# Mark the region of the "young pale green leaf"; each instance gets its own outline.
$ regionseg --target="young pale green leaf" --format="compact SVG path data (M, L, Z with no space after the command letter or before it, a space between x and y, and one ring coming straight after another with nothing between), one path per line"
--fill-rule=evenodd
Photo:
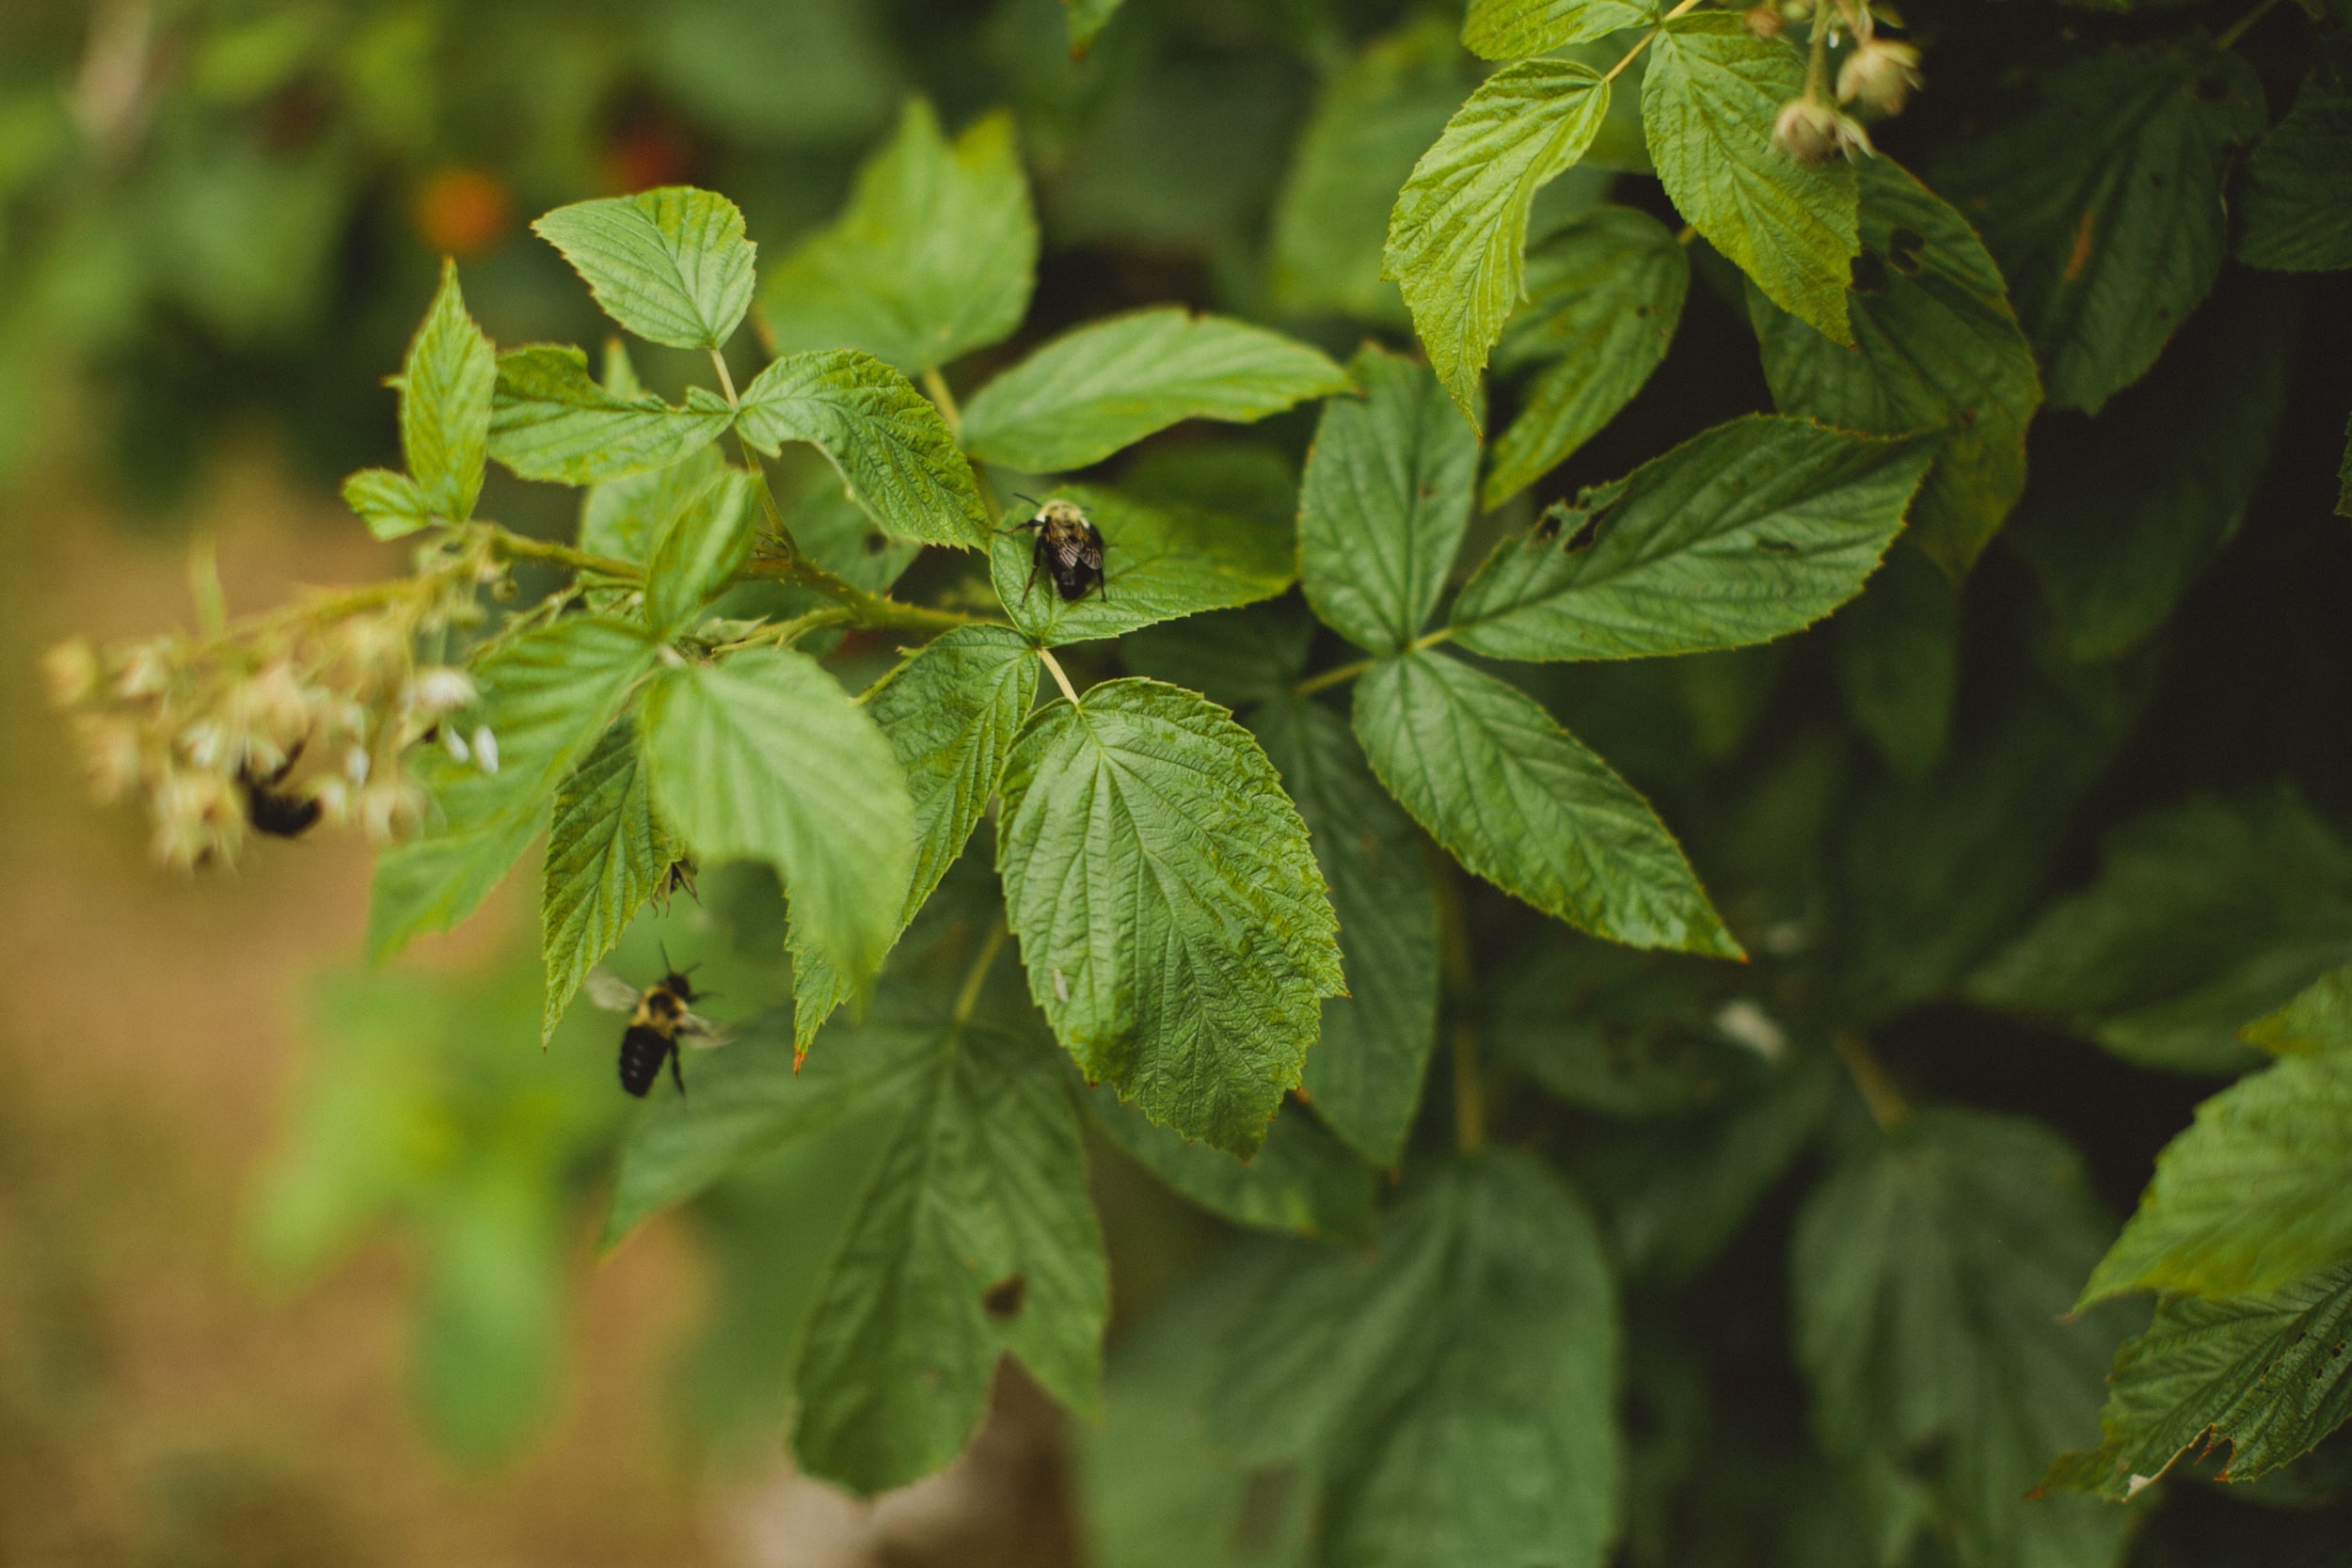
M2319 67L2307 77L2289 114L2265 135L2248 162L2238 258L2251 265L2291 272L2352 269L2352 95Z
M2279 1007L2324 973L2352 958L2352 847L2290 791L2237 801L2205 799L2135 820L2109 836L2101 875L2090 886L2056 902L1971 978L1966 994L1980 1005L2039 1017L2086 1036L2138 1066L2170 1070L2234 1072L2255 1060L2233 1035L2243 1021Z
M2227 1443L2232 1450L2221 1479L2249 1482L2310 1451L2352 1416L2352 1366L2342 1350L2352 1331L2352 1266L2342 1265L2305 1276L2273 1294L2209 1301L2187 1295L2163 1299L2149 1331L2123 1343L2114 1364L2099 1448L2058 1457L2044 1479L2043 1486L2092 1492L2120 1502L2160 1477L2188 1450Z
M2081 1291L2086 1304L2141 1288L2219 1298L2275 1292L2312 1271L2334 1266L2352 1254L2352 1209L2342 1198L2352 1180L2352 1052L2286 1057L2199 1105L2195 1122L2158 1154L2154 1175L2137 1211Z
M1711 906L1676 841L1643 798L1527 696L1494 677L1441 654L1419 652L1380 661L1356 689L1353 727L1375 773L1391 794L1466 867L1549 915L1613 941L1733 958L1744 956Z
M1104 638L1177 617L1255 603L1282 593L1293 580L1296 554L1290 532L1243 518L1187 507L1147 505L1111 491L1086 485L1064 485L1047 497L1078 504L1101 533L1104 543L1104 581L1077 602L1061 599L1048 574L1035 566L1033 531L1002 531L991 548L991 572L995 593L1021 632L1048 647Z
M431 515L453 523L469 520L482 485L497 373L496 352L466 309L453 261L444 261L440 288L411 344L399 379L402 443L407 468Z
M1163 1126L1245 1157L1256 1149L1316 1034L1319 999L1343 990L1335 922L1303 823L1257 742L1224 711L1193 693L1132 677L1092 687L1080 705L1049 707L1018 742L1003 782L997 860L1032 995L1091 1083L1109 1083Z
M1761 642L1803 629L1857 594L1890 545L1938 444L1932 436L1888 441L1836 431L1803 420L1753 416L1718 426L1644 466L1624 481L1585 493L1565 515L1555 510L1527 534L1503 540L1463 590L1451 611L1454 641L1484 655L1518 659L1620 658L1686 653Z
M834 464L853 497L887 533L960 549L979 546L989 538L989 524L971 468L937 407L897 371L869 355L852 350L821 350L785 355L765 368L743 392L738 425L744 441L773 455L785 441L810 441Z
M1030 645L1011 630L991 625L954 628L930 643L860 698L891 746L907 779L916 829L914 874L901 909L898 929L901 934L962 851L1002 775L1009 751L1034 703L1041 664ZM850 979L817 951L804 951L794 942L794 1025L796 1049L805 1053L824 1022L856 992Z
M2155 371L2084 430L2053 425L2032 485L2003 537L2032 569L2057 626L2055 641L2066 656L2082 663L2113 659L2137 646L2159 630L2189 585L2234 535L2265 467L2287 404L2298 307L2293 291L2262 287L2243 275L2225 283Z
M1317 616L1343 636L1378 654L1399 652L1419 633L1442 590L1471 511L1478 459L1478 437L1455 416L1436 378L1419 365L1368 344L1356 356L1349 371L1364 396L1335 398L1325 404L1309 454L1299 498L1298 544L1301 584Z
M1346 375L1327 356L1300 341L1238 321L1161 307L1094 322L1065 332L985 385L965 407L962 430L966 450L982 461L1034 474L1089 466L1158 431L1192 418L1248 423L1310 399L1346 389Z
M1039 235L1010 115L992 114L977 120L950 145L930 103L917 98L905 105L896 137L861 168L850 203L834 224L805 243L764 279L759 309L780 353L841 347L861 350L914 375L1006 339L1019 326L1035 284Z
M1181 1196L1237 1224L1354 1243L1369 1242L1374 1231L1374 1174L1372 1168L1302 1106L1289 1102L1271 1124L1264 1144L1247 1164L1208 1145L1191 1142L1152 1121L1136 1106L1120 1102L1108 1085L1083 1091L1095 1126L1104 1137Z
M1327 706L1284 696L1266 702L1247 716L1307 825L1338 918L1347 994L1323 1002L1321 1037L1308 1057L1303 1082L1312 1105L1366 1159L1390 1167L1398 1164L1416 1112L1428 1059L1437 1036L1438 907L1414 826L1377 785L1345 721Z
M1323 83L1274 206L1268 279L1275 304L1291 313L1337 313L1383 324L1405 321L1401 296L1382 274L1382 256L1390 211L1420 155L1435 141L1473 84L1452 29L1441 18L1426 14L1391 35L1375 40Z
M1947 751L1959 686L1960 597L1951 580L1925 552L1899 539L1863 594L1849 604L1835 623L1838 681L1849 715L1896 775L1914 784L1926 779ZM1949 443L1939 453L1939 463L1950 452Z
M913 1086L909 1105L869 1180L818 1291L796 1374L794 1452L803 1468L866 1496L906 1484L946 1465L970 1440L986 1414L998 1356L1013 1354L1046 1390L1085 1416L1099 1408L1101 1341L1108 1313L1109 1274L1088 1188L1084 1149L1059 1067L1044 1041L943 1018L937 1067Z
M2091 1434L2119 1327L2103 1316L2068 1322L2070 1291L2108 1229L2071 1146L2033 1122L1953 1111L1921 1112L1899 1135L1862 1142L1840 1161L1799 1213L1791 1258L1797 1356L1813 1387L1818 1426L1834 1453L1852 1463L1917 1473L1904 1459L1932 1449L1940 1459L1922 1480L1957 1560L2018 1568L2101 1568L2119 1558L2129 1515L2085 1498L2027 1499L2050 1456Z
M1630 401L1664 358L1679 322L1690 277L1687 253L1662 223L1629 209L1605 205L1543 240L1527 257L1528 302L1507 326L1495 360L1498 371L1541 365L1522 394L1519 413L1496 442L1481 498L1486 510L1497 508L1565 460Z
M646 694L644 721L657 809L705 863L749 857L768 863L782 879L804 942L858 982L873 972L891 944L912 866L914 828L906 782L884 736L817 663L803 654L755 648L721 662L665 672Z
M1095 40L1124 0L1062 0L1070 47L1073 57L1082 58L1089 52Z
M1992 134L1952 139L1939 163L1937 182L1981 230L2009 282L2017 315L2040 356L2051 404L2092 412L2148 371L2163 346L2213 286L2227 249L2222 183L2233 149L2261 133L2265 119L2260 81L2244 60L2196 36L2079 55L2042 76L2038 106Z
M749 558L757 517L756 481L743 470L722 465L680 503L665 526L648 562L644 594L644 619L660 634L679 628L725 588Z
M341 494L346 505L365 521L372 533L379 540L392 540L419 531L433 520L435 513L423 492L407 475L388 469L372 467L354 472L344 480Z
M634 723L626 716L612 725L555 792L541 902L541 950L546 977L542 1024L542 1044L550 1038L589 970L613 949L640 908L661 888L682 848L652 811L646 766Z
M1524 251L1536 190L1576 163L1597 133L1609 101L1609 87L1597 71L1575 61L1534 58L1506 66L1487 78L1449 121L1438 140L1418 162L1391 210L1383 273L1398 282L1432 366L1464 418L1477 430L1483 419L1481 378L1489 352L1521 297Z
M1911 511L1908 537L1958 581L2013 508L2026 483L2026 431L2042 397L2033 352L2010 309L2001 277L1982 245L1959 214L1889 158L1867 159L1859 168L1861 245L1847 295L1855 348L1842 349L1750 287L1749 305L1776 407L1844 429L1888 436L1939 427L1945 436Z
M1565 45L1595 40L1625 29L1655 25L1660 18L1657 7L1643 0L1470 0L1461 35L1462 45L1486 60L1505 60L1548 54Z
M1359 1568L1495 1568L1505 1563L1599 1568L1616 1532L1621 1458L1614 1418L1620 1327L1608 1266L1592 1222L1570 1190L1536 1161L1513 1151L1441 1165L1384 1217L1377 1247L1366 1253L1295 1247L1270 1260L1207 1375L1214 1428L1224 1444L1256 1461L1296 1460L1323 1519L1321 1560Z
M1847 298L1850 261L1859 250L1856 181L1844 163L1802 165L1772 146L1772 132L1782 105L1804 92L1804 71L1798 54L1786 41L1756 40L1730 11L1702 11L1666 23L1652 47L1643 87L1643 118L1651 158L1674 205L1705 238L1756 282L1768 297L1841 345L1853 345Z
M559 249L588 284L599 307L616 323L641 338L675 347L720 349L732 335L752 303L756 247L746 238L742 215L732 202L714 193L675 185L627 197L580 202L550 212L532 224L533 230Z
M570 345L537 344L499 356L495 403L490 426L488 453L522 478L587 485L666 467L688 457L724 433L735 415L717 396L699 387L690 388L684 406L673 406L651 395L623 396L599 386L588 376L584 353Z
M381 852L372 898L368 950L379 962L421 931L447 929L473 911L535 835L558 786L605 734L635 684L655 661L655 644L641 628L601 616L567 617L498 643L472 667L478 701L442 722L454 735L486 727L495 738L496 770L487 772L477 756L461 763L440 747L420 747L413 756L414 770L434 800L428 826L418 838Z

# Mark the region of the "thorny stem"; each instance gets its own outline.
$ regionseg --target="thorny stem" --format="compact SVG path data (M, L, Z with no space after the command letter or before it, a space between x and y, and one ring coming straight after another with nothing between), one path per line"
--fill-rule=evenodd
M538 539L514 531L495 523L479 523L472 526L481 530L494 554L503 561L525 560L541 562L582 572L629 581L642 580L644 569L635 563L594 554L557 542Z
M844 625L856 619L854 612L846 607L833 606L812 611L759 629L739 640L713 646L712 653L730 653L763 645L791 647L810 632L825 627Z
M2217 37L2215 41L2217 49L2230 49L2257 23L2279 4L2280 0L2261 0L2255 8Z
M1872 1117L1883 1133L1892 1134L1900 1131L1910 1120L1912 1110L1860 1032L1850 1028L1835 1030L1831 1042L1857 1086Z
M1080 697L1059 662L1048 649L1041 647L1037 650L1039 657L1065 696L1073 707L1080 705Z
M1304 679L1292 687L1292 695L1306 698L1355 679L1368 673L1380 661L1376 658L1366 658L1341 665ZM1450 640L1453 628L1441 627L1414 640L1404 652L1408 653L1421 651Z
M1616 64L1606 72L1602 79L1604 83L1613 82L1648 45L1662 28L1645 33ZM1671 21L1681 16L1694 8L1700 0L1682 0L1661 21Z
M1467 928L1458 876L1449 867L1442 867L1434 878L1438 900L1440 972L1453 1018L1448 1030L1457 1149L1470 1155L1484 1147L1486 1130L1484 1083L1477 1029L1470 1013L1476 995L1476 976Z

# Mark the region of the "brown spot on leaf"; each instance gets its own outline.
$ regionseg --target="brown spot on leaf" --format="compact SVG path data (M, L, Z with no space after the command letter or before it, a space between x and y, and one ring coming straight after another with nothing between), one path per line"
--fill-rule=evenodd
M1026 1284L1025 1275L1015 1274L989 1287L982 1296L983 1308L989 1317L1001 1322L1019 1316L1025 1300Z
M2088 210L2083 214L2063 276L2064 280L2071 283L2078 280L2089 264L2093 249L2094 213Z

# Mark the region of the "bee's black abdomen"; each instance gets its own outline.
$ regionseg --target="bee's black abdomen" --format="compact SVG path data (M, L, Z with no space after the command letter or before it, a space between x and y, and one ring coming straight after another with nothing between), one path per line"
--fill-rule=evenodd
M646 1095L660 1073L666 1058L675 1049L674 1042L656 1029L641 1025L631 1025L625 1033L620 1050L619 1073L622 1085L632 1096L643 1097Z

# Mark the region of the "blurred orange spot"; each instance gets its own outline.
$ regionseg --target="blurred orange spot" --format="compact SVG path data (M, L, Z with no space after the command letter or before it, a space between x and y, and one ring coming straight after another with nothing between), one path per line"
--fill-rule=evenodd
M686 182L692 165L692 150L682 131L668 122L655 121L643 123L616 133L605 146L600 162L605 188L617 195L626 195Z
M502 239L512 221L512 200L509 187L498 174L475 167L451 165L433 171L419 187L411 204L411 217L421 240L434 252L463 258L485 252Z

